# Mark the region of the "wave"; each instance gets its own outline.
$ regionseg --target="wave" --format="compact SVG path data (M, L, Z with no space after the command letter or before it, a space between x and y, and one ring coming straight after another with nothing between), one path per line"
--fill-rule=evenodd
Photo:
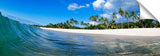
M66 33L58 32L51 32L43 30L39 28L24 24L17 22L19 21L12 20L8 18L1 15L0 16L0 56L72 56L79 55L83 56L88 55L92 56L93 55L106 55L110 56L129 55L146 55L151 56L155 55L159 56L160 50L159 46L160 39L159 37L151 39L141 39L131 40L115 39L111 37L110 39L108 38L99 38L86 36L75 34Z
M41 32L45 32L44 31L38 28L31 26L23 24L22 24L17 21L12 20L6 17L3 17L1 14L0 19L0 55L5 56L17 56L30 55L32 56L31 53L34 54L36 53L34 52L38 52L42 50L43 47L44 49L44 45L43 44L46 40L44 38L44 34Z
M82 48L88 45L84 45L80 42L76 42L74 38L71 38L76 36L71 35L69 38L68 36L69 34L61 33L57 32L53 32L45 31L39 28L24 24L21 23L17 21L9 19L8 17L3 17L5 16L0 15L0 56L45 56L62 55L78 55L83 54L87 52L91 52L87 54L95 54L95 51L90 51L93 49L86 48ZM79 41L81 40L76 40ZM61 35L63 34L63 36Z

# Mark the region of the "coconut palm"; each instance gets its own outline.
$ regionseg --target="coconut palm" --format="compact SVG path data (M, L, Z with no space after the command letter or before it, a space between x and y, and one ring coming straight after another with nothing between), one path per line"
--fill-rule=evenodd
M104 22L104 18L102 17L97 21L102 22L100 23L104 25L105 23Z
M138 20L138 23L141 24L142 22L142 20ZM138 19L140 19L140 14L138 14Z
M128 24L128 29L129 27L129 18L130 14L127 10L125 13L125 18L127 18Z
M109 19L106 17L104 20L105 25L107 21L108 24L109 23ZM107 27L108 29L108 25L107 23Z
M77 20L73 20L72 24L79 24Z
M81 25L84 25L84 23L85 22L81 21Z
M122 18L124 16L124 12L120 7L119 12L119 13L121 16ZM123 22L121 17L121 29L123 26L122 22Z
M63 29L63 23L62 22L59 24L61 29L62 27Z
M114 12L112 15L112 18L114 19L115 23L117 19L117 16ZM117 27L117 23L116 22L116 27Z
M83 25L87 27L89 26L89 23L84 23L82 20L81 25Z
M132 10L132 12L131 16L135 24L135 20L138 19L137 15L134 10L133 12Z
M99 20L100 23L101 21L101 25L106 26L106 22L108 22L108 18L107 17L105 18L101 17ZM108 24L107 27L108 29Z
M72 17L70 20L70 23L74 25L74 24L78 24L78 21L73 19Z
M108 23L108 18L107 17L105 18L101 17L99 20L99 22L102 22L102 24L106 24L107 21Z
M90 19L92 21L97 22L97 19L100 17L97 15L93 16L91 16Z
M109 21L109 25L111 29L116 28L115 23L115 21L113 20L111 21Z
M72 17L69 22L72 24L74 23L74 19Z
M137 15L134 10L133 12L132 10L132 12L131 16L134 22L135 22L135 19L138 19Z
M50 22L48 26L47 24L47 27L53 27L53 24L51 23Z
M74 24L79 24L77 20L74 20Z
M68 22L68 19L66 23L69 28L71 28L71 25L69 21Z

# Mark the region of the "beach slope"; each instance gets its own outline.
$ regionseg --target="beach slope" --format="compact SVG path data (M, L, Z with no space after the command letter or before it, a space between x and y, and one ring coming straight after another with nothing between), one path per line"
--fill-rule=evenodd
M107 30L89 30L83 29L85 30L81 29L66 29L52 28L44 28L42 27L40 28L45 30L52 31L57 31L71 33L86 34L101 35L99 34L106 35L112 35L127 36L160 36L160 28L142 28L128 29L117 29L109 30L111 29Z

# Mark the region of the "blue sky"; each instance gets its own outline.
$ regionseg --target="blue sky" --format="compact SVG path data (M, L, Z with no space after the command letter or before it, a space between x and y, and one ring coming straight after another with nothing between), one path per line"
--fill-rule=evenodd
M45 25L50 23L57 24L55 23L66 22L64 21L71 19L69 18L73 18L79 21L80 23L81 21L90 22L89 17L93 15L98 15L103 17L107 17L111 19L111 13L116 12L117 12L120 7L124 9L125 10L131 11L134 10L138 13L139 10L137 2L134 0L0 0L0 10L3 14L4 15L8 15L13 16L19 19L22 19L34 22L37 24ZM117 15L119 18L121 17L117 14Z

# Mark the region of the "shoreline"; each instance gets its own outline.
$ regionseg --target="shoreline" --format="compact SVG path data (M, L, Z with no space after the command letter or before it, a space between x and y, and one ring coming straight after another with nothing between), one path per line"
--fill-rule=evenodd
M40 27L41 29L51 31L56 31L70 33L83 34L84 35L91 36L96 37L94 36L99 37L111 36L114 37L112 36L119 37L124 37L128 36L133 37L160 37L160 28L141 28L127 29L118 29L106 30L108 29L104 30L91 30L83 29L85 30L81 29L66 29L52 28L48 28Z

